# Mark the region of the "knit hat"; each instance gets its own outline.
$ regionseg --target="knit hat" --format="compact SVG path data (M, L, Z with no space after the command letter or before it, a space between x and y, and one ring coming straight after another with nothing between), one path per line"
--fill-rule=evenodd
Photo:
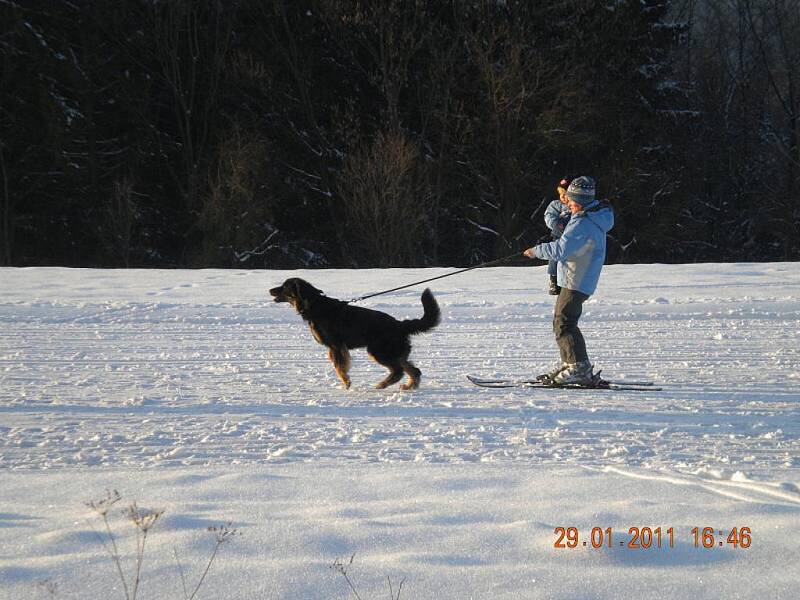
M567 197L574 202L582 206L589 204L595 199L595 183L594 179L588 176L580 176L571 181L567 190Z

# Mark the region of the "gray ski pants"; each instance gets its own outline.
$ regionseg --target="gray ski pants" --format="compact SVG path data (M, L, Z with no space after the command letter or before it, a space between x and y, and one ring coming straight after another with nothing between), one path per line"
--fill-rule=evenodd
M584 338L578 326L578 322L582 312L583 303L590 297L586 294L573 290L562 288L556 302L554 314L553 325L556 341L559 347L562 362L573 363L588 361Z

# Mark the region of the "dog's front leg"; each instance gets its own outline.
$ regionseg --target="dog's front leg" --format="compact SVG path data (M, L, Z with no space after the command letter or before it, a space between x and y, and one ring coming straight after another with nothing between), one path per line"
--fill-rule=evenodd
M349 389L351 382L348 373L351 361L349 350L344 346L329 349L329 357L333 364L337 374L343 383L346 389Z

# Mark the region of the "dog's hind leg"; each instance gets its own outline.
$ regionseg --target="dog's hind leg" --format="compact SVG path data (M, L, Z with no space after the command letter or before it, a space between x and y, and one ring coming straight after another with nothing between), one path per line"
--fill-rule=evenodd
M402 377L404 372L400 362L396 359L390 359L380 352L375 352L369 349L368 350L369 356L376 362L389 369L390 373L382 381L376 385L376 389L383 389L398 382Z
M406 358L402 360L400 364L402 369L409 377L409 381L401 385L401 389L405 390L416 389L419 387L421 375L421 371Z
M349 389L351 382L348 373L351 363L351 359L350 354L346 346L341 346L339 347L329 349L329 357L334 366L336 372L338 376L343 383L346 389Z
M389 375L379 383L377 384L376 388L381 389L385 388L398 382L402 378L403 374L403 369L398 365L383 365L388 367L390 371Z

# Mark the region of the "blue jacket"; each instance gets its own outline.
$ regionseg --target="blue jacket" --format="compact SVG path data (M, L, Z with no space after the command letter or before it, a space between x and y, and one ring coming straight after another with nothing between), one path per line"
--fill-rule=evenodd
M595 200L584 207L584 210L572 216L559 240L534 246L534 255L541 259L558 261L557 280L560 287L581 292L588 295L593 294L596 289L600 274L606 255L606 234L614 225L614 213L610 205Z
M571 217L571 213L569 207L561 203L560 199L555 199L547 207L544 214L544 220L546 224L551 230L554 237L559 237L569 221Z

